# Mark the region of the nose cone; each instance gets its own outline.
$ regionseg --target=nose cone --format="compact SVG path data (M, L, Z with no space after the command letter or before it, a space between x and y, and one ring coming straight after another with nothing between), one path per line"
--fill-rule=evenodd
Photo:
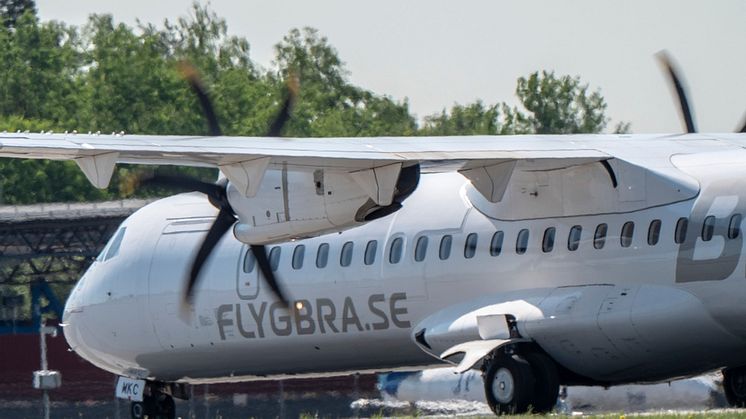
M84 311L84 307L82 304L82 296L85 279L85 275L76 285L73 289L68 298L65 305L62 320L64 336L70 348L76 352L81 343L81 336L82 318Z

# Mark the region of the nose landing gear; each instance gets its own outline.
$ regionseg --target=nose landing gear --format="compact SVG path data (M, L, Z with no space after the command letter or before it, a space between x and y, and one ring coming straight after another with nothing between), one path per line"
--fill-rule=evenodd
M132 419L176 419L174 396L181 399L186 399L186 391L183 385L148 382L144 393L142 402L131 402L131 406L130 411Z
M511 414L517 414L529 412L538 413L546 413L552 410L556 402L559 390L559 380L556 368L552 360L542 353L533 351L521 355L500 351L485 361L483 368L483 375L486 398L491 409L496 415Z

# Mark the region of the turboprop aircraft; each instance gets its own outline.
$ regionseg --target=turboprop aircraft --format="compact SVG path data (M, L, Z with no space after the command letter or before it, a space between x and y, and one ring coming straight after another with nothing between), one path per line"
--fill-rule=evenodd
M96 366L118 375L117 395L132 399L132 417L175 417L173 397L185 397L184 384L413 369L450 361L459 371L482 370L486 398L496 414L552 410L560 384L603 385L665 381L722 368L727 397L732 405L746 407L746 262L742 224L746 208L746 125L736 134L701 134L695 130L684 90L668 58L661 56L678 93L688 133L673 135L472 136L457 138L277 138L289 116L294 95L290 94L265 138L223 137L204 89L193 74L187 77L204 105L211 137L7 133L0 136L0 157L74 160L96 187L107 186L116 163L188 165L218 167L222 175L216 184L156 175L142 182L179 186L191 191L154 202L127 218L72 292L64 310L64 332L71 349Z

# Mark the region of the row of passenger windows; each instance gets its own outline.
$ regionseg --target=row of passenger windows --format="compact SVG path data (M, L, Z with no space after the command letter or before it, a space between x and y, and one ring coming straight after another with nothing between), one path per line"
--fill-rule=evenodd
M394 238L389 248L387 259L390 264L398 264L404 256L404 239L400 236ZM424 235L417 238L412 256L417 263L425 260L430 239ZM463 252L464 258L470 259L475 256L478 248L479 236L476 232L466 235ZM544 229L541 248L544 253L552 252L555 247L557 232L555 226ZM626 248L631 246L635 232L635 222L629 221L622 225L620 236L620 246ZM654 246L659 243L662 221L657 219L650 221L647 230L647 245ZM570 229L567 240L567 250L572 251L579 250L583 227L575 224ZM448 260L452 254L453 235L442 235L438 247L438 256L440 260ZM346 267L352 265L355 242L348 241L343 244L339 256L339 266ZM608 224L602 223L596 226L593 237L593 248L598 249L605 248L608 231ZM330 244L321 242L316 253L315 266L321 270L328 265L330 253ZM489 252L491 256L499 256L502 252L505 235L503 231L497 231L491 237L489 244ZM369 240L364 248L363 261L364 265L373 265L377 259L378 240ZM686 239L689 220L684 217L677 219L673 239L676 244L682 244ZM525 254L528 249L530 233L528 229L521 229L516 236L515 252L520 255ZM298 270L304 266L306 246L300 243L293 250L291 265L293 269ZM730 218L727 233L728 239L736 239L740 234L742 215L736 214ZM704 219L701 235L702 241L710 241L714 235L715 217L710 215ZM269 260L272 270L278 270L282 249L279 245L270 249ZM256 262L250 249L245 257L243 269L245 273L252 273Z

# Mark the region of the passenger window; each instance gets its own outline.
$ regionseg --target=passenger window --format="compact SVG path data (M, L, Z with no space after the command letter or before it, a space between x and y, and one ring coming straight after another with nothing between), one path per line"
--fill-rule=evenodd
M270 266L272 271L276 271L278 269L279 265L281 252L281 248L278 246L276 246L271 249L269 256L269 260Z
M602 249L605 245L606 235L607 237L608 226L606 223L602 223L597 226L594 235L594 249Z
M571 228L568 238L568 250L572 251L576 251L579 247L579 243L581 238L582 231L582 227L580 225L576 225Z
M318 246L316 260L316 264L317 268L326 268L328 261L329 249L330 247L328 243L323 243Z
M653 246L657 244L659 240L659 237L662 223L660 219L656 219L651 222L649 227L647 241L648 245Z
M305 245L297 245L294 250L292 260L292 265L293 269L298 270L302 268L304 259L305 249Z
M427 248L428 244L428 240L427 236L421 236L417 241L414 254L415 261L420 262L424 260L426 256Z
M450 256L452 241L452 235L444 235L441 240L439 250L439 258L442 260L447 260Z
M688 218L682 217L677 220L675 231L674 240L676 244L680 244L684 242L686 238L687 229L688 225Z
M395 264L399 263L402 257L403 249L403 240L401 237L397 237L392 243L390 248L389 261L391 264Z
M498 231L493 234L490 245L490 256L496 256L500 255L502 249L504 237L503 231Z
M620 238L620 242L621 246L625 248L631 246L634 232L634 222L629 221L623 224Z
M740 234L741 224L742 218L741 214L734 214L730 220L728 231L728 238L733 239L737 238Z
M367 265L372 265L375 261L377 246L377 240L370 240L366 246L364 257L364 263Z
M117 232L113 239L112 239L105 257L104 260L109 260L117 255L120 249L126 229L126 227L121 227Z
M550 227L545 230L542 242L542 251L545 253L551 252L553 250L555 238L556 231L556 227Z
M243 272L246 273L250 273L253 271L256 264L256 259L251 248L249 248L246 253L244 260L243 267Z
M709 241L713 238L715 222L715 217L711 215L706 217L703 224L702 233L702 241Z
M475 256L477 245L478 237L477 233L470 233L467 237L465 242L464 249L464 257L469 259Z
M529 235L529 229L523 229L519 231L516 242L516 253L520 255L525 253L527 250Z
M340 255L340 265L343 267L347 267L351 264L353 252L353 242L349 241L343 245Z

